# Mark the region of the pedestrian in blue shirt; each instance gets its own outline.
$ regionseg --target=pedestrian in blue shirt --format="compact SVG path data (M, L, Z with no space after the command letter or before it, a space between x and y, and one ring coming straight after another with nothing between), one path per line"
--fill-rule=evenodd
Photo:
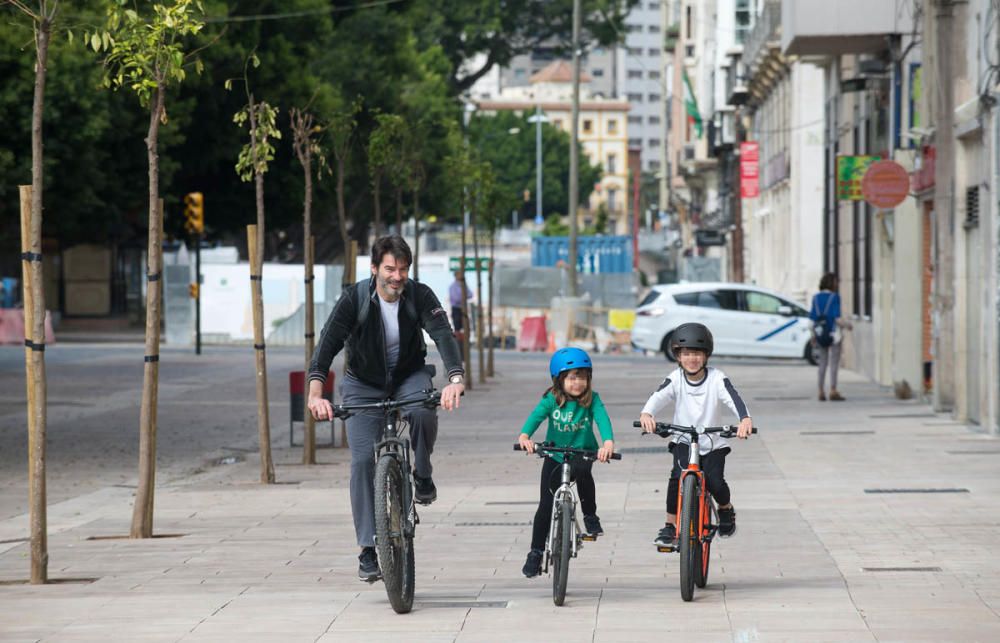
M827 273L822 278L819 285L820 291L813 298L809 316L813 323L813 345L818 354L818 369L819 401L842 401L846 399L837 391L837 381L843 335L841 329L853 329L852 323L841 316L841 299L838 292L839 280L835 274ZM828 369L830 376L830 393L828 399L825 392L825 376Z

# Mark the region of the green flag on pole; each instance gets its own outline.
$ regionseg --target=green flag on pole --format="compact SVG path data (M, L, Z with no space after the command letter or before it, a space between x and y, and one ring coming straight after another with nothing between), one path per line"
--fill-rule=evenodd
M701 138L703 131L702 121L695 95L693 91L689 77L686 70L683 71L683 77L685 88L685 106L688 120L693 126L696 138Z

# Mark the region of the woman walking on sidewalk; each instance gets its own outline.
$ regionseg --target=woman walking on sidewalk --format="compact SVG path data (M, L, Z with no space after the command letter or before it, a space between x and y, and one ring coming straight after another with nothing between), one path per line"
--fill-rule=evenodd
M846 399L837 391L837 381L843 336L842 329L852 330L851 321L841 318L841 300L838 292L839 280L834 273L826 273L822 278L819 285L820 291L813 298L809 316L813 323L813 344L818 353L818 382L819 390L818 397L819 401L842 401ZM830 393L828 399L825 393L825 377L828 367L830 375Z

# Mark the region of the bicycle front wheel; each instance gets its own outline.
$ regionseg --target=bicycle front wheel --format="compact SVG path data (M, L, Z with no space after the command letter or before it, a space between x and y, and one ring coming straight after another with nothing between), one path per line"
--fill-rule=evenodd
M553 600L555 605L560 606L564 603L568 578L569 562L571 557L573 545L573 530L574 524L572 502L564 497L559 503L557 509L557 516L553 527L556 531L553 535L553 550L552 554L554 562L553 577Z
M405 534L406 509L403 505L403 474L398 460L391 455L384 455L377 461L375 480L375 510L376 542L382 574L388 597L395 613L407 613L412 609L415 567L412 538Z
M700 536L698 522L698 483L697 476L690 474L684 478L682 489L682 497L679 534L680 574L680 588L682 599L686 601L692 601L696 574L698 554L700 550Z
M709 573L710 556L711 546L711 538L708 538L704 529L701 535L703 539L699 547L697 548L695 584L700 588L706 587ZM706 515L705 523L717 525L718 521L713 501L708 501L706 504Z

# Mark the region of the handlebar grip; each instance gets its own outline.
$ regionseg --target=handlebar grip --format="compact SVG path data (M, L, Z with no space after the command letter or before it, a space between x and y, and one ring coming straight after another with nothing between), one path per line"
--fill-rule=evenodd
M641 428L642 425L640 421L636 420L634 421L633 422L633 427L636 428Z
M611 459L617 460L621 460L622 456L620 453L613 453L611 457Z
M519 443L515 443L513 446L513 450L516 451L520 451L524 450Z

